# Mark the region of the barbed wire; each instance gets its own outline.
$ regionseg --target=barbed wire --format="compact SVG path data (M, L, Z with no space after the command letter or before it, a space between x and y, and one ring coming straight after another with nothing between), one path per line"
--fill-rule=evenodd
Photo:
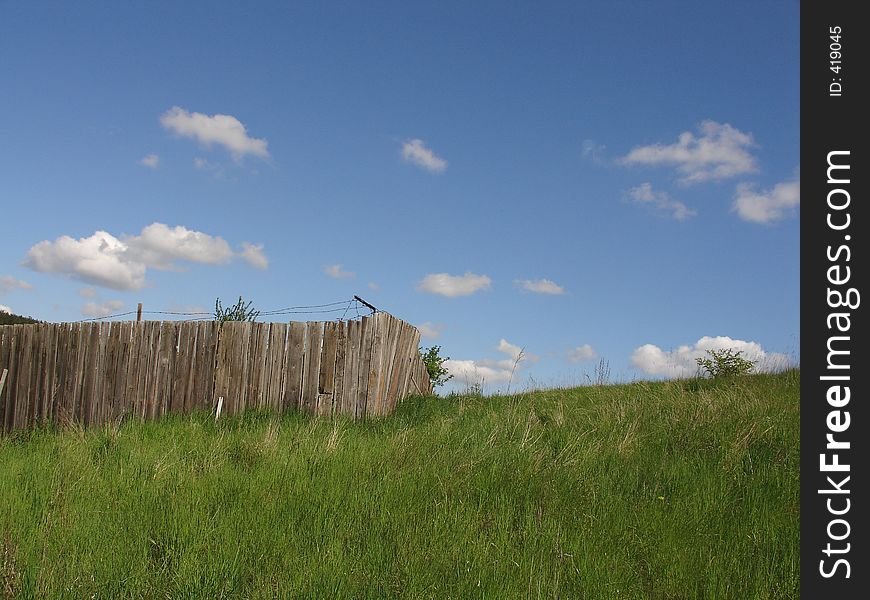
M293 306L267 311L257 311L257 317L304 314L328 314L342 312L341 316L336 318L337 322L347 320L348 313L352 307L356 315L352 318L358 319L375 314L376 310L371 310L370 315L364 315L360 313L360 307L365 306L355 298L351 299L321 304ZM83 319L71 322L76 323L103 321L133 315L164 315L194 317L178 320L184 322L214 320L214 313L202 311L141 310L143 311L131 311Z

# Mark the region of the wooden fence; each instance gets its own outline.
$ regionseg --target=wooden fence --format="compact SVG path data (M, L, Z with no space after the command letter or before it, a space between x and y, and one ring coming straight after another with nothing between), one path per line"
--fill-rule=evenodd
M0 418L5 432L41 424L75 422L92 426L125 418L154 419L168 413L184 413L197 409L213 410L222 396L222 414L233 414L252 407L277 411L296 410L323 416L346 414L358 419L392 413L398 401L410 395L432 393L429 378L418 349L420 335L415 327L381 311L358 321L269 323L235 322L117 322L16 325L0 326L0 373L9 370L0 397Z

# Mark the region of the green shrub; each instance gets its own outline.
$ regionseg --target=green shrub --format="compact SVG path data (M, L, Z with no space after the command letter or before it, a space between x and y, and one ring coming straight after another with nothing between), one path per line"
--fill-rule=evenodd
M706 372L711 378L721 378L745 375L750 373L756 367L756 362L742 357L742 351L729 348L718 350L707 350L708 358L697 358L696 361L700 369Z
M423 361L426 366L432 386L433 387L440 386L450 380L453 376L448 374L447 370L443 365L450 357L440 357L441 347L436 345L428 348L421 347L420 351Z
M222 323L228 321L255 321L261 311L251 309L252 301L244 302L242 297L240 296L236 304L231 307L223 307L219 298L216 299L214 316L214 320Z

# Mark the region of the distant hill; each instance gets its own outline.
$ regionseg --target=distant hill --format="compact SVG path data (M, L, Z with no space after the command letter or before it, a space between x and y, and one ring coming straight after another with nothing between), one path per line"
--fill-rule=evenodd
M11 313L4 312L0 312L0 325L23 324L32 324L39 323L39 321L30 317L27 317Z

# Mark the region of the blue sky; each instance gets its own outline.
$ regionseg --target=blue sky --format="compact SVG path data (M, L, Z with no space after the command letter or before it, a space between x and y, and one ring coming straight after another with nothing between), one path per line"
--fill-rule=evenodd
M458 388L483 378L486 391L504 389L520 348L525 350L512 379L513 386L582 384L603 358L618 380L686 375L706 348L736 347L769 364L799 353L799 6L797 2L731 2L579 2L546 4L460 3L31 3L0 2L0 199L4 234L0 238L0 306L49 321L75 320L134 310L210 311L217 296L229 303L241 295L263 310L335 302L357 295L421 328L450 357Z

